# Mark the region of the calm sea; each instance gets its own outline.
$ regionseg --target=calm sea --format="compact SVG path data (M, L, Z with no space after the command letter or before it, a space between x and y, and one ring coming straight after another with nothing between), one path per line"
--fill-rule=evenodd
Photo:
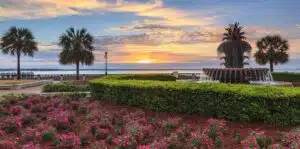
M201 69L197 70L195 69L191 69L193 70L108 70L108 74L138 74L155 73L171 73L175 71L177 71L181 73L200 73L201 71ZM44 75L61 74L76 74L76 70L41 70L43 71L35 70L31 71L25 70L21 72L32 72L36 75ZM80 74L105 74L105 71L103 70L80 70ZM1 71L0 69L0 73L14 73L17 71Z
M165 69L161 69L153 70L155 69L148 70L142 69L144 70L138 70L131 69L129 70L108 70L108 74L138 74L157 73L171 73L175 71L179 72L180 73L201 73L202 71L202 69L169 69L171 70ZM22 70L22 72L32 72L36 75L45 75L64 74L76 74L76 70ZM105 74L105 71L103 70L80 70L80 74ZM295 70L281 69L277 69L276 72L300 72L300 70ZM13 70L0 70L0 73L14 73L17 71Z

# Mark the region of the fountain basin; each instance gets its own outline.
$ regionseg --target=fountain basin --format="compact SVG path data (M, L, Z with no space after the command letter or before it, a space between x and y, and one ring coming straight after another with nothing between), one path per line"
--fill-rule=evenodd
M251 81L250 84L253 85L257 85L272 86L286 86L293 87L294 86L293 83L289 82L275 81L268 82L260 81Z
M214 81L218 81L222 83L237 83L250 84L250 82L258 81L261 82L273 82L273 79L269 69L265 68L204 68L203 70L204 74L210 78L210 80Z

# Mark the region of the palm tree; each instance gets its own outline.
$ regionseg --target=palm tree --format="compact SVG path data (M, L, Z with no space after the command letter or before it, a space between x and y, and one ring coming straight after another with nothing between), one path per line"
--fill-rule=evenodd
M4 35L1 39L1 44L0 48L2 49L3 54L8 54L13 55L11 56L17 55L17 79L20 80L21 78L20 62L20 58L22 53L26 56L34 57L34 52L38 51L37 43L35 40L35 38L30 30L26 28L23 28L11 27Z
M289 46L288 41L284 39L279 35L275 35L271 36L267 36L263 38L258 41L257 42L258 51L254 54L257 63L263 65L267 64L268 62L270 65L270 70L272 73L274 69L273 67L274 63L276 65L280 63L284 63L288 62L289 56L287 52L289 48Z
M243 68L245 64L246 66L248 63L244 61L250 57L246 56L251 54L251 46L248 42L244 41L246 39L245 34L246 33L242 31L243 27L240 24L236 22L235 24L229 24L229 27L225 28L226 32L226 33L223 34L223 41L219 46L217 49L219 55L224 55L221 57L221 61L223 59L225 62L221 64L225 66L227 68Z
M59 60L61 64L65 65L68 64L76 64L76 79L79 80L79 67L80 63L83 65L92 65L94 61L94 57L93 53L94 47L93 48L94 37L90 34L89 34L85 28L80 29L76 30L75 29L71 27L63 34L59 37L59 44L62 48L62 51L59 56L60 60Z

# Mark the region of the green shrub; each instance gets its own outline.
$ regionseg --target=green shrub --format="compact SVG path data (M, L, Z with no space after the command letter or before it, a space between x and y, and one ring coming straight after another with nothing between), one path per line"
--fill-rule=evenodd
M91 92L93 97L101 99L105 99L117 104L124 104L143 108L147 108L156 111L187 113L195 113L200 115L211 116L218 118L222 118L230 120L253 121L261 121L267 123L287 125L294 124L300 124L300 90L295 88L262 86L240 85L227 84L193 83L171 82L140 80L114 80L109 77L110 79L103 78L90 81Z
M274 72L273 74L272 72L273 79L277 81L293 82L300 82L300 73L290 73L284 72L286 73L280 72Z
M102 78L102 79L111 80L147 80L164 81L176 81L176 78L173 76L165 74L119 74L117 75L109 75Z
M51 84L50 84L43 86L43 92L84 92L89 91L89 86L87 85L75 85L70 82L61 82L63 83Z

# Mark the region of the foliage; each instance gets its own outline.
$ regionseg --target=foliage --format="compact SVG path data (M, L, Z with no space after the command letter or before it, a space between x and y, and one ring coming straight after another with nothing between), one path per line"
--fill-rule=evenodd
M263 38L258 41L257 42L258 51L255 54L255 59L258 64L264 65L268 63L270 63L270 69L272 73L273 71L273 67L274 63L275 65L288 62L289 56L287 52L289 48L288 41L284 39L279 35L274 35L272 36L267 36Z
M293 82L300 82L300 73L292 73L288 72L290 73L284 72L273 72L272 75L274 80L277 81Z
M59 39L59 44L62 48L62 51L59 56L59 62L64 65L69 64L76 64L76 68L77 80L79 80L79 64L85 65L89 65L93 64L94 60L93 50L94 50L93 44L94 40L94 37L84 28L77 30L73 28L69 28L66 32L67 33L62 34Z
M227 84L197 83L167 82L142 80L116 80L103 78L90 81L90 85L92 96L95 98L108 100L114 103L121 104L126 104L132 106L136 106L157 111L187 113L196 113L201 115L212 116L231 120L254 121L261 121L267 123L288 125L289 124L300 124L300 90L294 88L278 87L262 86L240 85Z
M43 87L43 92L85 92L89 91L89 86L87 85L76 85L69 82L61 82L63 83L52 84L48 84L44 86Z
M102 78L102 79L111 80L148 80L165 81L176 81L176 78L173 76L165 74L119 74L117 75L109 75Z
M132 149L183 149L181 148L194 149L245 148L260 148L265 149L274 148L286 148L297 149L299 145L300 136L298 131L284 132L275 141L274 136L268 136L268 129L265 134L263 131L242 131L240 136L241 144L231 140L232 132L240 133L234 130L248 129L247 123L242 123L233 127L233 123L218 119L211 118L198 121L200 116L195 119L191 116L179 114L156 113L145 110L123 106L117 106L104 101L76 99L67 96L57 97L29 96L24 99L22 98L10 99L9 103L2 101L0 103L0 113L4 110L9 111L8 115L4 117L0 117L0 149L7 149L17 148L30 149L56 148L67 149L87 148ZM73 109L72 102L77 102L79 107L87 105L89 110L88 114L84 114L78 109ZM33 117L34 121L25 125L21 124L23 117L22 115L26 115ZM36 106L41 107L41 112L35 113L32 109ZM62 131L59 125L67 126L69 129ZM6 126L13 127L14 131L7 131ZM166 128L169 133L163 133Z
M250 54L251 50L251 46L248 42L244 41L246 39L245 34L246 33L242 31L243 27L240 24L236 22L235 24L229 24L229 27L225 28L226 32L226 33L223 34L223 43L221 43L217 49L217 50L220 55L224 55L220 59L224 59L225 63L221 63L227 68L243 68L245 64L249 64L248 63L244 61L249 58L249 57L244 54Z
M28 55L28 56L32 57L34 56L34 52L38 51L37 43L35 40L35 38L30 30L26 28L23 28L11 27L4 35L1 39L0 49L1 48L3 53L13 55L11 56L17 55L17 79L19 80L21 77L20 61L20 57L22 53L26 56Z

